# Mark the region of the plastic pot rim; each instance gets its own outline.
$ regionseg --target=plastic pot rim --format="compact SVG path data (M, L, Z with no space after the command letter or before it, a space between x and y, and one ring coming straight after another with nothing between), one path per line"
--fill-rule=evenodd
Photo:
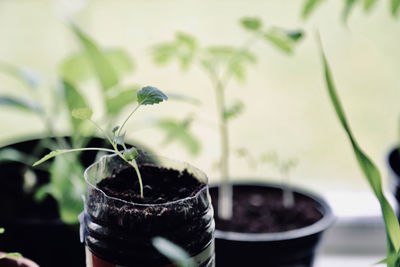
M291 240L313 235L324 231L330 227L335 222L336 218L329 204L320 196L305 189L294 186L290 186L291 191L311 199L318 203L321 207L322 218L313 224L297 229L279 232L267 233L249 233L225 231L220 230L216 227L215 232L215 238L222 239L233 241L248 242L269 242ZM271 182L247 181L237 181L229 183L235 186L249 186L266 187L278 189L288 188L289 186ZM220 183L210 185L210 189L219 187Z
M204 194L204 191L207 191L209 187L208 178L204 172L190 164L184 161L177 160L173 160L169 158L149 153L145 153L152 158L157 158L159 159L177 163L191 168L203 176L204 180L205 186L194 195L176 200L163 203L153 203L149 204L137 203L110 196L109 196L95 185L92 184L88 179L90 169L93 168L101 162L106 158L118 157L118 155L112 154L105 155L85 169L84 174L84 178L86 183L91 186L95 190L101 193L106 199L110 199L119 202L130 205L134 205L138 207L166 207L188 201L199 197L199 195Z

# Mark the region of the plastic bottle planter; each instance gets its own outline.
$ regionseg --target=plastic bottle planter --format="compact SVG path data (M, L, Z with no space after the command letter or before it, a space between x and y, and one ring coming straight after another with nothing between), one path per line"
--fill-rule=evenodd
M306 191L296 188L290 188L293 190L295 199L303 198L312 203L310 208L315 209L321 214L321 218L313 224L292 230L280 232L264 233L250 233L225 231L218 229L218 225L215 233L216 249L216 267L254 266L285 267L308 267L312 266L316 250L323 233L334 221L334 216L330 207L324 200ZM280 196L282 193L282 188L280 185L264 183L245 183L234 183L233 188L234 198L244 191L251 192L257 192L263 195L278 193ZM214 205L216 205L216 201L218 194L218 187L212 186L210 190ZM237 215L233 214L238 221Z
M125 163L118 157L114 155L103 157L85 170L85 177L87 188L87 194L85 202L85 210L81 219L81 236L86 246L86 263L88 267L139 266L175 266L152 246L152 238L156 236L164 237L185 249L194 259L198 266L214 266L214 229L213 210L207 185L202 188L193 196L160 204L140 204L125 201L121 199L108 196L96 186L99 182L117 171L127 167ZM207 184L207 179L204 173L188 164L154 156L142 155L137 159L138 166L148 165L181 171L185 170L194 176L198 180Z
M397 147L394 147L389 153L387 158L387 162L389 170L390 179L391 185L391 190L393 193L396 199L398 206L400 206L400 158L399 151ZM398 209L397 213L397 217L400 218L400 209Z

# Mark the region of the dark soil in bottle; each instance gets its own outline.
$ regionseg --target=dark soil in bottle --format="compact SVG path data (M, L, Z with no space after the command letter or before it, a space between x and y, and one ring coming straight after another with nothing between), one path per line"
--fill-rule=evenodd
M295 193L295 205L292 207L285 207L283 204L283 190L270 187L248 187L242 186L240 187L234 187L233 194L233 220L221 220L215 215L216 229L224 231L251 233L266 233L287 231L304 227L313 224L322 218L322 214L318 209L315 201ZM210 192L212 199L212 203L216 214L218 214L218 188L211 188Z
M185 170L181 172L171 169L161 168L150 165L143 165L139 167L143 183L144 198L141 198L140 191L139 182L134 168L128 167L117 173L115 170L112 176L104 179L97 184L97 187L109 196L118 198L130 202L144 204L160 204L186 198L193 196L203 188L206 184L199 181Z

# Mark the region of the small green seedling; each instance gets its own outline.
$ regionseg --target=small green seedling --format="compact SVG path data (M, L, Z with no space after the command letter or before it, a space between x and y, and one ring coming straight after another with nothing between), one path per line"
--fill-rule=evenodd
M400 266L400 225L395 213L384 194L382 186L382 180L381 175L377 167L363 151L354 137L351 130L335 88L330 69L320 40L319 43L324 70L324 76L329 96L338 118L349 139L357 160L362 171L380 204L385 224L387 244L387 251L386 258L378 263L386 263L388 267L396 267Z
M153 237L152 242L153 246L162 254L165 256L179 267L191 267L196 266L193 259L190 256L184 249L170 241L164 238L160 237Z
M1 255L0 254L0 259L2 259L8 257L17 258L21 258L22 256L21 254L16 252L11 252L13 253L8 253ZM6 231L5 230L4 228L0 228L0 234L2 234Z
M56 150L51 152L33 164L34 167L58 155L73 152L92 150L102 151L114 153L134 168L138 177L140 188L140 195L143 199L143 185L139 169L136 162L136 158L138 157L138 151L134 148L128 149L124 142L125 131L124 133L123 130L127 122L136 111L142 106L156 104L168 99L168 98L165 94L155 87L147 86L137 92L137 104L135 107L123 122L121 126L115 126L112 130L112 135L111 136L96 123L91 119L92 111L88 108L80 108L72 110L72 116L77 119L82 120L89 120L97 129L101 131L114 149L91 147L87 148L65 149ZM123 152L119 151L118 146L120 144L123 148Z
M179 32L176 35L174 40L155 45L152 50L154 61L158 64L165 65L174 61L178 62L183 70L188 70L191 66L196 65L204 72L210 81L214 90L217 110L218 128L220 139L220 155L217 166L218 165L222 182L220 187L218 216L222 219L228 220L232 218L232 187L229 182L230 178L230 146L229 123L243 111L244 107L243 103L239 99L229 104L227 98L227 87L234 78L238 82L244 82L246 77L246 71L248 66L256 63L257 57L250 51L253 46L261 40L277 48L284 53L288 54L292 54L297 43L302 39L303 35L302 31L288 31L278 27L265 27L259 18L251 17L246 17L239 20L242 28L249 34L249 38L244 41L242 45L232 46L227 45L217 46L201 46L199 42L190 34Z

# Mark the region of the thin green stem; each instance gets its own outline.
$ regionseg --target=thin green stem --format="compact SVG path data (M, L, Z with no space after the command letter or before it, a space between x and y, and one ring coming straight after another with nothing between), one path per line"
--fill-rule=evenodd
M110 143L115 148L113 144L114 144L114 142L110 137L97 123L90 119L89 120L96 128L100 130Z
M119 137L123 128L132 115L136 112L141 105L141 103L137 103L139 104L136 106L125 120L119 129L117 134L117 138Z

